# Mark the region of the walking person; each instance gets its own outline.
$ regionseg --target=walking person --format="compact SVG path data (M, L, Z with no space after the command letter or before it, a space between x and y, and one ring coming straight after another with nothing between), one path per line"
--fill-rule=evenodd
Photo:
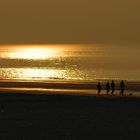
M99 81L97 85L98 95L99 95L102 89L101 83Z
M115 87L114 79L113 81L112 79L111 86L111 94L114 95Z
M123 80L122 80L120 84L120 91L121 89L120 93L123 97L124 96L125 84Z
M107 96L108 96L110 89L110 83L108 81L106 84L106 88Z

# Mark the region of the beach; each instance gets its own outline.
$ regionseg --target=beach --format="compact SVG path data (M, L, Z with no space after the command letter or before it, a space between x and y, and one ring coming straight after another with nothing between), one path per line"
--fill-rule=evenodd
M86 84L90 87L85 88L85 83L81 86L82 82L76 86L73 82L67 86L66 82L59 82L64 86L60 86L57 81L53 83L48 83L49 91L46 86L43 91L39 90L42 86L45 83L40 83L40 87L37 83L33 90L29 89L32 84L26 83L28 86L25 86L25 81L14 83L6 80L6 83L9 83L13 89L7 90L8 84L5 85L5 81L1 82L0 99L0 139L6 139L37 140L41 139L54 140L58 139L63 140L100 139L112 139L116 140L121 139L140 139L139 129L140 127L140 114L139 110L140 106L140 98L136 96L131 96L127 95L123 97L119 95L113 96L106 96L104 91L102 95L98 96L94 87L93 84ZM16 90L17 83L19 88L20 89ZM58 84L60 89L59 91L57 88ZM78 86L82 89L77 90ZM54 84L54 88L50 86ZM66 87L62 91L62 87ZM93 88L91 90L90 86ZM38 91L36 88L39 88ZM28 89L24 90L28 87Z
M84 80L34 80L16 79L1 79L0 82L0 93L11 93L36 94L59 94L82 95L97 95L97 85L98 81L100 81L102 86L102 90L101 94L105 95L106 93L105 89L106 81L108 80L98 80L94 81ZM125 95L131 95L136 97L140 97L140 82L138 81L125 81ZM115 82L115 94L116 96L120 95L120 82L121 81L117 80Z
M140 57L140 0L122 0L118 1L108 0L44 0L1 0L0 5L0 84L0 140L92 140L140 140L140 67L139 63Z

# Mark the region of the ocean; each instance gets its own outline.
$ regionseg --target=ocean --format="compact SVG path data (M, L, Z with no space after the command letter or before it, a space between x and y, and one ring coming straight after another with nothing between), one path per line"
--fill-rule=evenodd
M140 57L140 47L137 45L124 45L102 44L86 44L82 45L78 44L79 45L73 44L69 45L65 44L59 45L4 45L0 47L0 79L9 79L44 80L84 80L88 81L105 80L121 80L136 81L140 81L140 67L139 63Z

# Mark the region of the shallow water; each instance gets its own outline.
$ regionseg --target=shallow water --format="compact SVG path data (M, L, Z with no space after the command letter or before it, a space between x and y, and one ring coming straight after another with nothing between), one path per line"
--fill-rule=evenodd
M110 79L120 80L122 79L132 81L140 81L140 67L139 63L140 57L139 55L140 51L139 46L115 45L103 45L97 44L99 45L30 45L26 46L26 45L5 46L1 46L0 51L0 79L24 79L41 80L39 79L46 80L50 79L73 80L93 80L91 81L100 80L106 80Z

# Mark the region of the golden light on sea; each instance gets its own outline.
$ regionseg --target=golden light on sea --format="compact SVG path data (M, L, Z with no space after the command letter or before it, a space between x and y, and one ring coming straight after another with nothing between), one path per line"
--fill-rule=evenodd
M28 69L23 69L23 74L22 72L23 77L36 78L43 78L47 77L54 78L63 77L63 75L65 71L63 70L58 70L48 69L50 70L43 69L45 70L41 69L32 69L26 68Z
M66 45L68 44L58 45L53 44L49 45L14 45L2 46L0 49L1 68L0 69L0 77L5 78L10 78L31 79L73 79L71 78L77 79L77 77L82 80L81 76L84 74L77 69L77 64L71 60L74 58L83 54L79 53L81 54L77 53L80 51L81 53L81 45L78 50L77 48L75 51L75 48L79 46L77 45Z
M12 54L8 57L12 58L13 56L14 58L29 59L44 59L56 56L58 52L58 51L52 48L20 48L22 49L18 49L13 53L15 54Z
M30 49L32 48L27 49L29 48L23 48L25 49L20 49L20 52L18 49L17 52L16 52L14 57L16 58L29 59L42 59L47 58L53 56L55 52L54 51L54 50L45 49L41 48L36 48Z
M7 48L5 47L7 49L4 49L2 54L1 55L2 58L20 59L45 59L58 56L62 56L63 52L63 47L60 48L57 44L57 46L55 45L20 45L18 46L7 46Z

